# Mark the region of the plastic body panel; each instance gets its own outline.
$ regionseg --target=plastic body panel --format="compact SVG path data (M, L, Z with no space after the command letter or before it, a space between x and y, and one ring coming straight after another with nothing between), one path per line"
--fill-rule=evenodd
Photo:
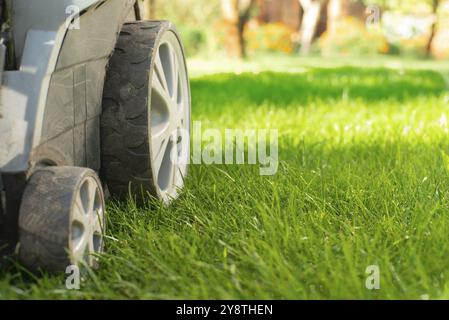
M125 21L133 3L120 0L109 0L97 8L93 8L80 16L80 30L70 30L67 34L60 52L55 71L51 78L43 119L40 141L39 145L32 150L30 160L32 165L42 162L49 162L56 165L67 165L91 168L98 171L100 167L100 146L99 117L101 113L101 105L106 66L116 41L118 32Z

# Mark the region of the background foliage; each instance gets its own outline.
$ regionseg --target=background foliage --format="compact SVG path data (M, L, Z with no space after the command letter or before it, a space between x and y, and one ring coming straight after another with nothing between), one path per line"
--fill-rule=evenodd
M231 57L268 52L278 52L292 54L299 52L329 55L358 55L391 54L444 59L449 57L449 0L412 0L408 1L390 0L215 0L174 0L170 1L152 0L141 0L152 2L151 10L152 17L168 19L174 21L182 34L189 56L208 56L227 55ZM316 18L310 13L316 4L321 8ZM309 45L306 37L313 30ZM239 42L239 35L244 40ZM310 45L311 49L303 50Z

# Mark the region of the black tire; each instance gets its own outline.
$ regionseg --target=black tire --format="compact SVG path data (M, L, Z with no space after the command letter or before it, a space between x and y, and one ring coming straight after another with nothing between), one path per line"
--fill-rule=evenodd
M19 235L20 239L19 254L20 261L32 271L47 271L53 273L65 272L66 268L71 265L78 265L81 261L76 260L71 253L73 242L73 223L76 198L87 179L98 186L98 204L93 202L93 206L100 205L104 211L104 198L100 181L95 172L89 169L70 167L50 167L37 170L30 178L23 195L19 217ZM87 257L83 248L83 262L92 267L97 267L97 260L93 257ZM95 251L99 253L103 251L103 243L102 239ZM104 212L102 212L102 233L104 233Z
M103 112L101 121L102 163L102 176L105 181L112 196L122 199L131 194L141 201L149 194L159 199L163 200L157 184L158 178L156 171L152 169L151 132L151 99L152 89L151 85L154 72L154 61L162 38L165 33L171 32L176 36L180 44L179 36L173 25L167 21L142 21L125 24L122 29L114 53L110 60L106 78L103 96Z

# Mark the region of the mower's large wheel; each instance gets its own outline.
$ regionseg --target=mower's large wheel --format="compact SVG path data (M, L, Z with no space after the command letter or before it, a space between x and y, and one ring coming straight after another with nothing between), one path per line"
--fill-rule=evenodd
M179 37L173 25L166 21L146 21L125 24L121 31L115 51L110 61L106 78L103 99L103 111L101 123L102 139L102 172L112 196L126 197L130 191L140 199L148 192L167 204L178 196L178 192L184 186L184 179L187 173L187 163L190 156L190 119L191 115L190 88L183 48Z
M69 265L88 266L92 268L98 267L98 254L103 251L103 238L105 227L105 209L104 196L99 178L95 172L89 169L70 167L50 167L37 170L30 178L25 190L21 205L19 219L19 232L20 238L19 257L22 263L30 269L36 271L42 270L54 273L64 272Z

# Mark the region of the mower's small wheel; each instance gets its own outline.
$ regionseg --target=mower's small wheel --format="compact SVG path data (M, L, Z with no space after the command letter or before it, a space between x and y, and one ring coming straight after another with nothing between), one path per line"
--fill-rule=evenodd
M19 219L19 229L20 237L19 258L24 265L33 271L64 272L69 265L88 266L95 269L98 265L98 255L103 249L103 236L105 228L105 207L103 190L100 181L95 172L89 169L70 167L50 167L37 170L30 178L25 190L21 205Z

